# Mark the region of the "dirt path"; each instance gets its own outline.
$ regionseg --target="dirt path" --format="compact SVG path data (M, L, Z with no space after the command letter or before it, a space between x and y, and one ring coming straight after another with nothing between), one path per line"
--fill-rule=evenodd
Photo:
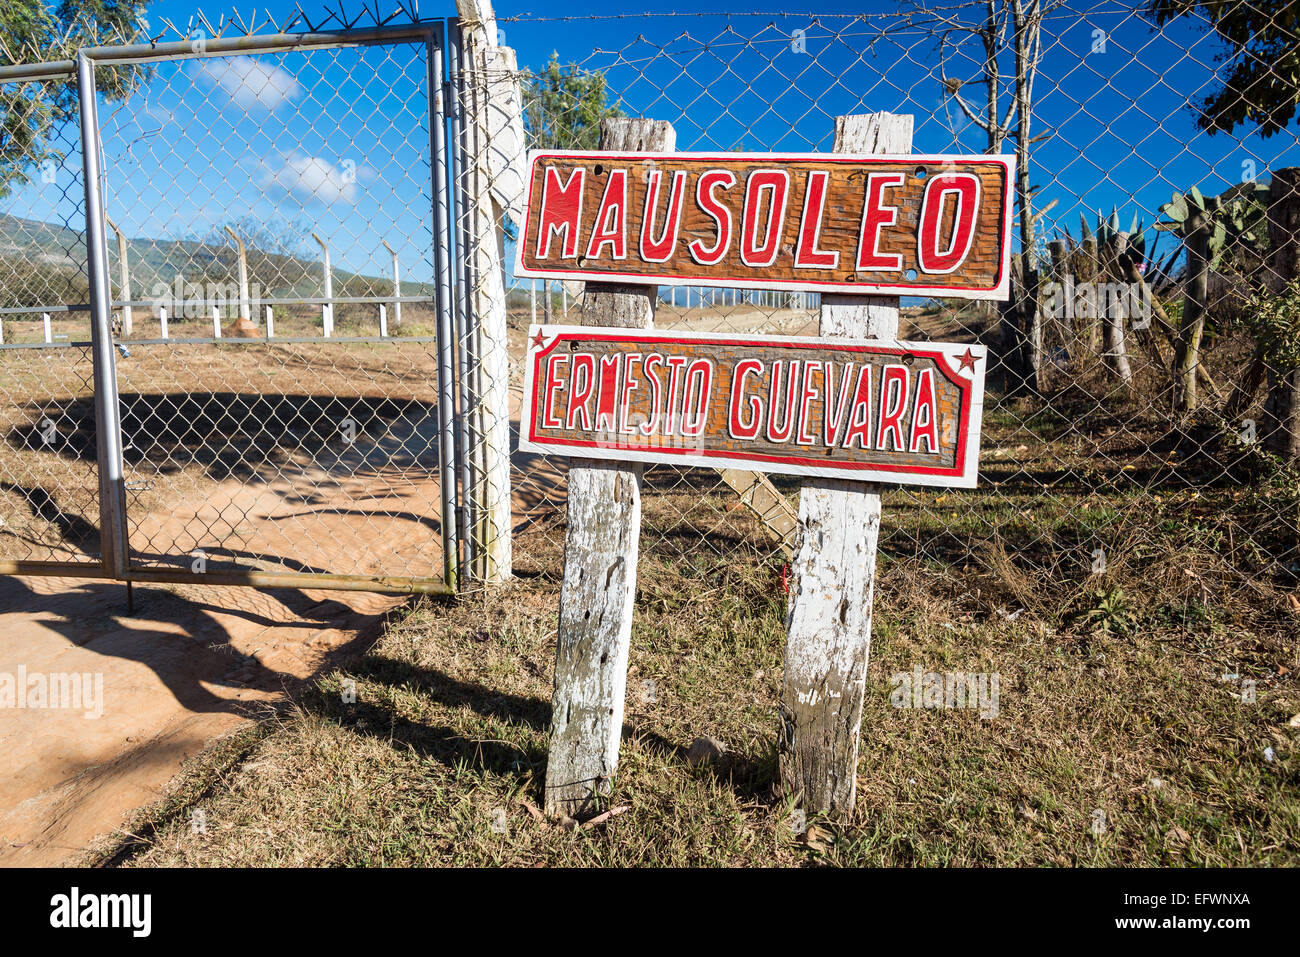
M96 837L121 827L132 810L160 799L179 766L218 737L246 724L297 684L320 672L332 659L369 642L404 598L364 593L187 585L137 588L134 614L128 614L123 585L64 578L0 578L0 680L46 680L55 675L89 675L78 707L0 707L0 752L5 758L0 781L0 866L47 866L68 862ZM428 556L428 539L437 536L436 474L413 482L410 470L394 481L356 477L360 449L323 466L324 474L303 474L314 493L309 503L288 489L232 482L196 484L193 492L144 517L134 531L145 540L174 541L181 530L237 513L251 552L286 556L308 568L383 571L385 556ZM515 521L535 515L541 502L563 502L563 468L525 456L516 458Z

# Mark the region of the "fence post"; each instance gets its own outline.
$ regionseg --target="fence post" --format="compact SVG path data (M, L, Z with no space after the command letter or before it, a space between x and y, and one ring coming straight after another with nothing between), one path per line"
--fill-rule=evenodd
M1300 278L1300 166L1274 170L1269 192L1267 216L1272 251L1270 285L1274 292L1281 293L1284 284ZM1267 372L1268 390L1263 409L1262 433L1265 446L1287 462L1295 462L1300 456L1300 370L1270 367Z
M106 216L106 223L116 233L119 258L119 294L123 302L128 303L131 299L131 290L129 272L127 240L121 228L110 218ZM121 336L131 337L133 329L133 316L132 307L128 304L124 304L122 308L122 315Z
M323 255L324 297L327 301L322 307L322 315L323 335L327 338L332 335L333 320L332 313L333 298L332 281L332 272L329 247L319 235L313 232L312 237L321 247Z
M550 742L545 791L546 812L576 816L591 809L597 794L607 792L618 762L633 611L641 515L641 465L593 459L572 458L568 475L567 517ZM582 324L644 329L652 327L658 296L657 285L625 285L588 282L584 289ZM600 149L633 152L674 150L676 133L668 122L636 118L603 119Z
M508 580L512 575L509 390L507 310L504 283L504 219L522 224L524 146L521 99L514 50L498 45L496 22L489 0L457 0L461 45L458 67L465 72L463 124L467 145L466 208L470 274L475 278L469 297L471 352L477 358L479 384L472 440L479 444L476 513L480 537L476 545L482 579L490 583Z
M437 35L426 39L431 137L430 150L433 178L432 203L437 315L436 335L439 439L440 530L442 535L444 582L454 590L459 586L460 550L458 541L456 489L458 460L457 453L455 314L452 279L452 229L453 201L450 194L447 130L447 99L451 84L444 82L444 54L448 32L443 28Z
M402 323L402 310L400 278L400 268L398 254L386 240L380 240L391 255L393 276L393 316L395 324L400 327Z
M239 258L239 273L240 315L236 318L251 323L252 319L245 245L243 241L231 226L227 225L224 230L235 240Z
M806 811L848 815L855 801L858 742L869 651L876 554L881 508L879 486L853 481L819 478L804 480L800 497L798 552L793 564L784 680L779 768L784 789L798 795ZM899 298L823 295L820 316L821 337L897 338ZM878 113L836 117L835 150L839 152L903 154L911 151L913 116Z
M105 221L106 215L101 193L102 167L93 62L82 52L77 52L76 61L85 202L87 255L91 315L93 366L102 566L108 576L121 579L128 571L128 540L120 416L110 315L111 301L108 273Z

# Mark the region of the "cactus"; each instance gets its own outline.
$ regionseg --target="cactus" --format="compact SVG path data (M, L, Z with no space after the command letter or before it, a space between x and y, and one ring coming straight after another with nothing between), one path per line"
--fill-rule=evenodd
M1175 407L1184 414L1193 411L1197 405L1195 368L1199 360L1199 351L1206 318L1209 273L1223 264L1225 255L1254 248L1262 238L1261 224L1267 187L1257 184L1239 187L1221 196L1205 198L1195 186L1184 193L1176 193L1160 209L1166 220L1155 224L1156 229L1173 233L1189 251L1184 282L1184 305L1175 346Z
M1267 186L1257 185L1252 188L1256 196L1234 197L1225 202L1220 196L1205 198L1196 187L1183 194L1174 192L1169 203L1161 205L1161 213L1167 217L1167 221L1154 223L1155 229L1174 233L1186 244L1188 237L1204 230L1207 234L1205 238L1209 269L1218 266L1225 252L1247 244L1255 245L1261 238L1254 215L1262 206Z

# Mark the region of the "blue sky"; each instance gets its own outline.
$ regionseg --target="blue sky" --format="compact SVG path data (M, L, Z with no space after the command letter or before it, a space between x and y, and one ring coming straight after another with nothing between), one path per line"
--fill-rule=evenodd
M242 217L309 227L329 240L338 266L379 274L389 269L382 238L398 248L407 277L429 278L428 126L423 111L423 57L418 47L404 46L266 57L165 63L130 109L100 106L109 180L109 212L132 236L194 237ZM610 16L606 4L533 2L498 6L505 43L516 48L522 66L540 67L551 54L605 73L625 112L671 120L678 129L678 149L829 150L835 114L879 109L917 114L916 152L984 152L986 136L941 92L934 39L898 20L896 3L816 4L820 14L747 14L746 8L718 1L708 8L737 15ZM1078 233L1079 213L1118 206L1125 224L1137 209L1150 221L1174 188L1214 192L1275 166L1300 164L1295 127L1265 141L1247 129L1211 137L1196 130L1189 104L1206 90L1220 43L1191 24L1175 24L1157 35L1115 1L1067 5L1048 21L1036 94L1035 131L1047 137L1034 146L1032 182L1040 186L1037 203L1058 202L1047 218ZM75 212L65 192L36 181L0 204L0 211L55 221ZM976 79L978 47L967 39L951 54L949 76ZM193 5L165 0L150 7L151 22L188 23ZM293 6L275 2L257 7L283 18ZM452 14L452 5L425 3L424 15ZM982 84L964 90L977 108L983 105ZM637 9L667 13L674 5L643 3ZM229 8L207 6L210 19Z

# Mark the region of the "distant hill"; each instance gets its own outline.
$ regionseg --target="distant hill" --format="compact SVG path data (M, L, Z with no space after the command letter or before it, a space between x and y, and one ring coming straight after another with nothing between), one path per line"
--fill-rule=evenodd
M57 224L0 214L0 308L81 303L88 298L84 233ZM232 242L221 244L192 240L129 238L127 243L132 299L150 298L157 283L172 287L178 275L188 283L238 283L238 257ZM294 254L269 252L248 248L249 281L266 298L315 297L322 295L322 262ZM386 276L361 274L334 267L333 276L334 295L342 297L390 294L392 280ZM110 229L108 247L109 270L116 297L119 265L116 235ZM432 294L432 284L403 281L403 295Z

